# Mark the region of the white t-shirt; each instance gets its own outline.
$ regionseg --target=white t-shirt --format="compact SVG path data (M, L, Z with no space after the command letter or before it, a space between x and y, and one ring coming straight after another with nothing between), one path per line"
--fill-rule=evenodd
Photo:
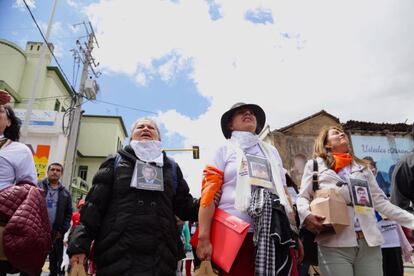
M242 212L236 209L234 205L235 201L235 194L237 178L237 172L236 155L238 155L228 140L225 145L221 147L217 150L212 162L210 164L224 172L224 177L222 187L222 195L218 207L235 216L251 224L252 221L250 217L246 212ZM282 173L285 171L282 166L282 161L279 154L276 149L272 146L272 152L280 162L279 161L281 175L276 177L282 177L282 183L286 186L286 182L285 175ZM245 154L249 154L264 157L263 152L257 144L245 150Z
M36 184L37 182L37 174L34 161L32 152L30 150L26 145L19 142L13 142L1 150L0 151L0 190L1 190L22 181L30 182Z

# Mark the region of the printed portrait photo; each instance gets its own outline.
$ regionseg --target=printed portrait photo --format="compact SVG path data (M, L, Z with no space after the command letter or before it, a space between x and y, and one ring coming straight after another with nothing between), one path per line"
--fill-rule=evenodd
M351 184L351 188L353 197L354 205L368 207L373 207L372 202L371 194L369 189L368 182L364 180L357 179L353 179L351 178L350 180Z
M163 191L163 181L162 168L157 166L144 163L138 163L137 166L137 177L138 189L152 190Z

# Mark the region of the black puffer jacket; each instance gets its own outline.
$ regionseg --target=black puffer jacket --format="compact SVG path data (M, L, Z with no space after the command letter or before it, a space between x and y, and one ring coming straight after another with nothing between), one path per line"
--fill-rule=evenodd
M164 192L140 190L130 187L131 178L133 173L136 158L132 149L128 145L124 150L118 151L122 158L117 166L114 177L114 157L108 158L101 166L93 181L93 186L86 198L86 203L82 209L81 216L81 225L76 228L69 244L68 252L69 256L80 253L88 253L91 241L95 239L95 251L94 256L97 267L97 275L140 275L144 276L167 275L175 275L177 261L183 258L184 253L177 229L175 215L184 220L197 220L198 208L198 201L193 198L178 166L177 167L177 188L174 194L172 167L169 159L164 155L164 164L163 168Z

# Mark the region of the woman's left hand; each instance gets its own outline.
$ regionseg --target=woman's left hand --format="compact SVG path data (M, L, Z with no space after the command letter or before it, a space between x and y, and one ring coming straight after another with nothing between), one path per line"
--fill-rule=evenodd
M297 244L297 249L295 250L296 252L297 263L299 264L303 261L304 255L304 248L302 243L300 239L298 237Z

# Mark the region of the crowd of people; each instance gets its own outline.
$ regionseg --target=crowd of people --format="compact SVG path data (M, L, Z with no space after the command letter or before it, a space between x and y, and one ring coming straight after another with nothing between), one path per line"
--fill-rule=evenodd
M191 261L181 262L189 252L194 259L194 267L209 261L218 275L307 275L309 266L306 262L307 249L302 246L302 229L306 229L315 236L320 274L328 276L402 275L403 258L410 257L412 249L404 235L401 226L414 230L414 215L403 209L414 202L414 153L401 160L396 166L393 175L394 189L391 202L378 185L375 178L375 162L369 158L360 159L353 155L348 137L339 126L324 127L316 139L312 159L306 163L301 183L296 183L284 168L282 160L276 148L260 139L258 135L265 125L266 117L264 110L256 104L236 103L221 116L221 129L225 139L204 168L200 199L193 197L179 165L163 151L161 135L157 122L149 118L140 118L133 125L128 145L107 158L101 165L93 180L92 187L85 199L78 201L78 212L73 212L71 195L60 180L64 170L63 164L53 162L48 166L46 178L38 181L32 154L27 146L18 142L20 123L9 104L10 99L6 92L0 92L0 236L0 276L18 272L22 275L39 275L48 254L50 275L64 275L62 264L65 239L71 267L82 266L88 271L88 263L94 263L88 273L99 275L133 275L141 276L176 275L185 266L186 275L191 275ZM216 265L217 258L225 252L215 252L215 235L225 234L212 231L216 223L225 223L215 219L218 211L223 212L234 224L243 223L247 225L246 232L237 247L223 247L235 253L229 270ZM322 190L330 190L344 202L344 211L347 221L340 229L327 222L326 216L313 212L312 204ZM22 216L36 218L26 220L35 231L22 231L17 243L12 231L26 227L16 209L28 207L32 208ZM22 200L9 204L10 195L21 194ZM391 246L387 246L387 239L392 239Z

